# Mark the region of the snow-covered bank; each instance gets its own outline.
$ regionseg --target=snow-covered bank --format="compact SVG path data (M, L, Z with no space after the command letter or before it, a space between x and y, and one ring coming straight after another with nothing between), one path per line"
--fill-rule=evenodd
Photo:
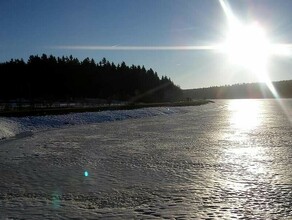
M175 113L182 113L187 111L187 108L181 107L161 107L157 108L148 108L131 110L109 111L97 112L77 113L62 115L35 116L21 117L20 118L14 117L8 118L0 117L0 139L3 139L16 136L17 135L29 132L34 132L41 131L53 128L59 128L66 127L74 125L84 125L88 124L105 122L121 120L137 118L142 118L154 116L174 114Z

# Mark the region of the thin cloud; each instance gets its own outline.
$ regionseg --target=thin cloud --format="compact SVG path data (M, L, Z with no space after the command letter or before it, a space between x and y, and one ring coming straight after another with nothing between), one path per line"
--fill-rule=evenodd
M64 45L62 46L57 46L51 47L52 49L73 50L110 50L115 51L113 50L120 51L153 51L162 50L169 51L174 50L172 51L179 50L216 50L220 49L220 45L208 45L188 46L121 46L117 45L111 46L91 46L71 45Z

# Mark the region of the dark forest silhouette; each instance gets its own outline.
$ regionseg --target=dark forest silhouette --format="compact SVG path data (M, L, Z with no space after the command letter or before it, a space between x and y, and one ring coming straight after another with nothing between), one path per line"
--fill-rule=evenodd
M166 76L159 77L152 69L146 70L144 66L128 66L123 62L117 65L108 61L104 57L98 64L95 60L87 58L81 61L71 56L67 57L57 57L44 55L40 56L30 56L27 62L18 59L0 64L1 83L0 90L0 98L3 102L14 100L19 101L24 100L28 100L32 102L42 100L53 101L79 100L89 98L110 100L117 100L131 102L169 102L179 100L182 96L182 90L177 86Z
M194 89L184 90L184 96L193 99L231 99L254 98L275 98L274 94L273 94L265 83L245 83L243 84L238 84L232 85L220 86L205 88ZM278 96L282 98L292 98L292 80L288 80L284 81L280 81L272 83L276 91Z

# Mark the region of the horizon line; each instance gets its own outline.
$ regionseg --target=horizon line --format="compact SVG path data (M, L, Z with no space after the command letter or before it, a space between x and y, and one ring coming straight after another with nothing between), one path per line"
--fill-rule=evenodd
M191 88L180 88L183 90L188 90L201 89L205 89L217 87L226 87L240 85L257 84L262 84L266 82L263 81L258 81L254 82L245 82L239 83L241 82L235 83L224 85L217 85L207 86ZM292 81L292 79L283 79L281 80L272 80L271 83L275 83L288 81Z

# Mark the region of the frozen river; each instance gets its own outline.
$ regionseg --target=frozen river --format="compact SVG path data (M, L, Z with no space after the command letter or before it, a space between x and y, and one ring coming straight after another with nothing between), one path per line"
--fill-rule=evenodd
M37 132L30 136L4 141L0 144L0 219L65 219L69 218L84 219L96 219L100 218L113 219L232 219L248 219L252 218L263 219L292 219L292 99L278 101L272 100L220 100L215 103L197 107L188 107L177 113L152 117L74 126L60 129L54 129L44 132Z

